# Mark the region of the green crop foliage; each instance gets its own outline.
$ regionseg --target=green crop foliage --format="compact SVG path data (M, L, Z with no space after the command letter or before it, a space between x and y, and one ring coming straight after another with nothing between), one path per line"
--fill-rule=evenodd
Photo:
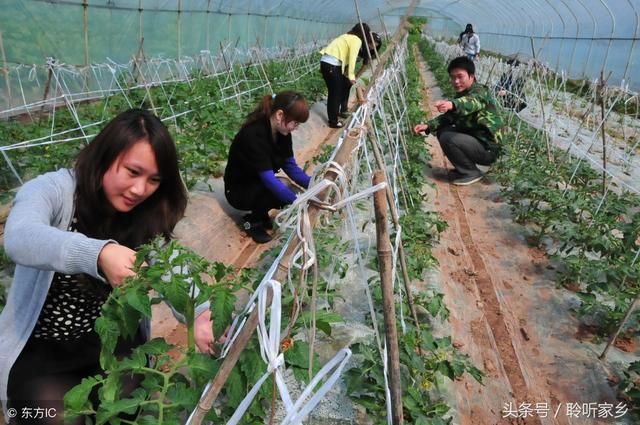
M192 188L198 181L206 182L210 177L221 177L231 141L247 116L253 109L261 96L284 90L296 90L312 103L327 89L320 73L315 69L306 75L291 75L291 70L286 61L272 60L264 64L266 75L259 71L259 66L234 67L233 72L246 75L247 80L237 87L237 93L248 92L240 97L222 100L236 94L232 89L220 90L226 85L227 74L212 77L199 72L191 82L166 83L161 87L152 87L148 91L140 88L127 90L95 102L76 105L77 121L66 108L56 108L55 113L43 112L30 121L24 122L24 117L0 122L0 139L7 145L38 138L48 138L50 134L101 121L107 122L116 115L131 106L151 109L153 103L156 107L156 112L160 118L186 113L166 122L176 142L180 159L180 169L188 187ZM23 180L27 180L45 172L72 166L74 158L86 142L80 130L74 130L64 134L64 138L80 138L73 141L12 150L7 152L10 160ZM0 191L4 192L18 186L19 182L7 166L0 169ZM251 90L250 84L267 79L271 85L259 90ZM85 130L88 135L97 134L104 123ZM319 55L315 54L312 60L319 59Z

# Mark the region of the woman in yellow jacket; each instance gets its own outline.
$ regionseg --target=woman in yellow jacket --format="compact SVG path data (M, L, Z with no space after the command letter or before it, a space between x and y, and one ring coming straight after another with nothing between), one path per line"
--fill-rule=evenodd
M327 109L328 121L329 126L333 128L339 128L343 126L338 117L347 118L348 97L351 86L356 83L355 70L357 58L365 39L370 40L370 30L367 24L357 24L347 33L341 35L330 42L326 47L321 50L321 72L328 89Z

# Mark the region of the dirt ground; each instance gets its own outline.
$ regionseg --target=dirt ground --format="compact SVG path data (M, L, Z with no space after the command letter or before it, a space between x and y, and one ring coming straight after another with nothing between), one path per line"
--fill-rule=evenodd
M554 267L543 252L527 245L522 227L512 221L508 205L501 199L499 186L491 178L492 170L481 182L470 186L458 187L450 184L447 169L454 168L445 158L434 135L424 139L430 147L433 158L428 173L433 182L429 199L433 199L434 207L449 225L434 253L441 265L436 276L451 313L449 325L454 344L470 356L476 366L485 371L484 386L468 376L456 382L450 390L456 400L448 400L454 407L454 423L465 425L516 424L575 424L630 423L624 419L606 420L592 412L587 414L584 406L599 407L609 403L617 405L614 388L609 386L607 365L597 359L604 346L580 337L580 322L569 313L576 300L568 291L557 288L554 282ZM425 88L423 95L425 106L442 97L423 61L420 65ZM430 106L431 117L439 114ZM576 414L576 406L577 402L581 410Z

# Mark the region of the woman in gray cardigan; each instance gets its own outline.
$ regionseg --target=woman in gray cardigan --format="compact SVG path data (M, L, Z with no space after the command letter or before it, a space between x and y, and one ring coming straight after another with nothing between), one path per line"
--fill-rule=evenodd
M133 109L117 115L79 154L73 170L64 169L42 175L25 184L17 194L5 228L5 251L17 265L6 305L0 317L0 394L6 421L8 409L15 408L19 415L10 422L19 424L22 407L55 408L61 413L64 394L84 378L101 372L99 365L100 340L94 330L94 323L112 288L122 284L125 278L132 275L136 248L160 235L170 238L177 222L182 218L187 202L187 194L179 173L176 148L169 132L159 119L148 111ZM201 305L196 312L196 343L200 351L209 351L213 338L208 305ZM126 354L148 337L148 326L142 326L137 338L119 343L119 353ZM61 423L61 417L57 417L29 423Z

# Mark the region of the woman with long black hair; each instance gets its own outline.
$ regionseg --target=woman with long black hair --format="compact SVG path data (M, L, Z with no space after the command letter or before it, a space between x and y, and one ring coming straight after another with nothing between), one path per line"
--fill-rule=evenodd
M156 116L145 110L133 109L117 115L78 155L74 169L64 169L44 174L24 184L17 194L5 226L5 251L17 265L6 305L0 316L0 393L6 420L10 411L19 413L10 424L62 424L62 401L65 393L84 378L102 373L99 362L100 340L94 329L95 322L113 287L121 285L132 274L137 248L158 236L169 239L177 222L182 218L187 204L187 192L179 173L176 147L168 130ZM196 345L200 351L209 352L213 339L208 304L196 308ZM149 337L149 323L144 322L133 340L120 340L116 355L127 355ZM21 416L23 409L47 408L58 415L37 418ZM138 384L132 379L123 386L130 391Z

